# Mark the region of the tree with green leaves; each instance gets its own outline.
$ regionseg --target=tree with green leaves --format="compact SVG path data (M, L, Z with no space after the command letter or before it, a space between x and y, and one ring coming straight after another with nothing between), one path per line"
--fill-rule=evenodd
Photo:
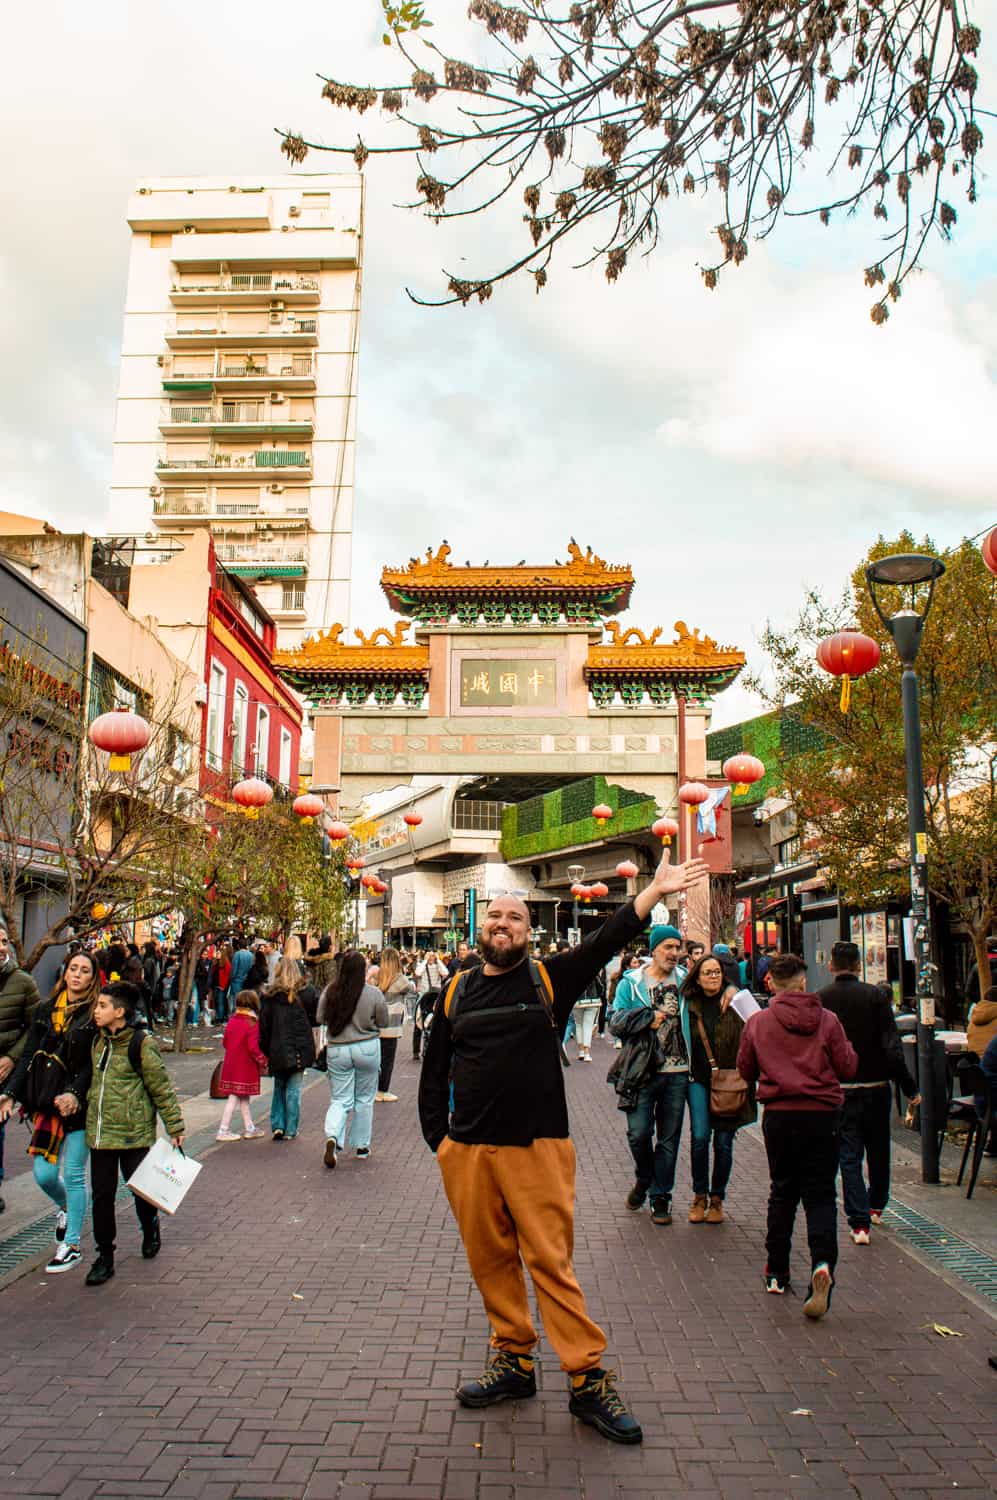
M769 626L762 637L775 676L768 700L819 731L822 745L786 758L780 771L805 839L813 843L845 901L861 906L909 893L908 834L900 666L891 641L873 607L863 571L867 563L895 553L916 552L943 557L947 571L937 586L916 665L920 682L930 895L968 930L981 973L987 973L986 939L997 921L997 581L986 569L978 547L969 540L943 554L927 537L919 543L906 531L894 539L880 538L854 572L847 592L833 603L812 592L795 626L782 632ZM848 713L840 711L839 683L820 668L814 658L818 642L834 631L855 626L881 643L880 665L855 683ZM881 595L885 614L909 605L909 590L896 588Z
M583 262L599 260L613 283L633 258L653 252L674 201L689 193L716 198L716 245L700 268L707 288L748 256L751 239L770 235L787 215L816 214L823 223L867 211L881 235L874 253L863 255L865 281L875 292L871 318L884 323L933 231L948 238L957 222L956 193L976 201L976 159L982 145L975 59L982 39L971 0L595 0L564 6L533 0L523 8L490 0L470 0L468 15L478 36L454 38L450 47L410 35L429 25L419 5L395 7L385 0L386 40L411 69L410 76L375 84L323 77L323 95L335 106L362 115L376 107L397 120L399 140L322 143L282 130L282 150L295 165L315 151L351 156L360 169L373 154L414 155L416 203L437 220L487 212L510 193L524 204L525 249L472 276L450 275L445 301L488 300L497 282L521 272L532 275L538 292L546 285L554 253L570 238Z

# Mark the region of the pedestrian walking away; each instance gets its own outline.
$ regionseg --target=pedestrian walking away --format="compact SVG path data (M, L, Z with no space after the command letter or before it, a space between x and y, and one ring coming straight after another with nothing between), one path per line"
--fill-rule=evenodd
M743 1106L733 1115L720 1117L711 1111L711 1082L715 1069L735 1069L744 1022L733 1004L740 991L728 982L723 963L714 952L699 958L690 969L683 986L683 997L688 1005L692 1048L688 1099L691 1133L692 1203L688 1217L691 1223L721 1224L724 1220L724 1201L733 1166L735 1131L754 1122L757 1116L754 1091L750 1086ZM757 1006L750 994L739 993L753 1010ZM713 1151L712 1174L710 1160L711 1138Z
M97 1031L91 1015L100 990L100 975L93 956L79 950L68 960L62 980L57 983L49 999L35 1007L24 1050L0 1097L0 1120L6 1120L17 1101L30 1119L32 1132L29 1150L35 1183L52 1200L57 1210L54 1252L46 1268L46 1274L57 1274L71 1269L82 1261L81 1238L86 1209L86 1174L88 1151L85 1130L85 1104L90 1080L92 1044Z
M635 1179L626 1201L628 1209L639 1211L649 1196L652 1220L660 1226L672 1223L671 1201L679 1146L688 1095L691 1040L687 1004L680 990L686 973L680 966L681 934L673 925L658 924L649 932L650 963L624 973L617 984L609 1030L625 1044L620 1058L610 1071L609 1080L616 1085L620 1109L626 1110L628 1142L635 1166Z
M86 1104L86 1136L91 1154L92 1211L97 1257L86 1278L86 1286L101 1286L115 1274L116 1224L115 1203L119 1174L127 1182L155 1142L157 1113L174 1145L182 1146L185 1133L182 1111L152 1034L134 1025L140 998L136 987L121 980L104 986L94 1005L93 1018L98 1031L92 1045L91 1079ZM142 1257L150 1260L159 1253L161 1242L158 1210L135 1194L135 1209L142 1229Z
M602 1366L606 1337L589 1315L572 1264L576 1154L570 1138L559 1041L575 1002L607 961L643 928L655 903L704 879L707 866L699 860L672 869L665 857L647 888L620 908L580 946L538 964L529 958L530 921L527 906L515 896L501 896L488 905L479 937L483 966L453 977L438 1001L420 1078L419 1105L423 1135L438 1159L443 1182L491 1328L492 1360L482 1376L459 1387L458 1401L471 1408L535 1395L534 1350L537 1339L527 1297L523 1264L531 1275L545 1331L569 1379L569 1411L616 1442L641 1442L642 1430L619 1396L612 1373Z
M376 1102L397 1102L397 1096L389 1091L398 1044L401 1039L410 1000L416 996L416 986L403 972L399 952L391 946L382 950L376 982L386 1000L388 1011L388 1024L380 1029L380 1062Z
M318 1008L318 1020L325 1033L330 1102L325 1119L324 1164L333 1170L350 1134L357 1158L363 1161L370 1156L375 1097L381 1060L379 1032L388 1025L388 1005L380 989L366 981L367 961L362 953L350 950L342 956L337 979L323 991Z
M806 992L806 965L796 954L773 954L766 974L773 997L770 1007L751 1016L744 1028L736 1064L742 1078L758 1085L758 1099L765 1105L763 1132L770 1172L765 1278L766 1291L782 1295L790 1286L790 1257L796 1210L802 1200L806 1218L812 1274L803 1313L816 1320L824 1316L830 1304L837 1258L836 1207L840 1112L843 1099L841 1081L854 1078L859 1061L837 1018L822 1007L817 995Z
M840 1169L845 1212L854 1244L868 1246L872 1227L880 1224L889 1199L891 1162L891 1121L894 1082L914 1105L920 1103L917 1086L906 1065L891 1002L879 988L860 981L861 954L857 944L839 940L832 945L829 966L834 982L817 993L824 1008L837 1016L857 1056L858 1067L853 1080L843 1084L843 1102L839 1138Z
M267 1067L267 1059L259 1045L259 1021L260 999L255 991L243 990L236 996L234 1013L226 1025L223 1037L224 1054L220 1076L221 1090L227 1097L216 1138L219 1142L231 1142L241 1138L230 1127L237 1106L240 1110L243 1128L242 1139L262 1138L266 1132L254 1125L248 1099L259 1096L261 1071Z
M605 971L600 969L577 1002L571 1014L575 1025L575 1036L578 1060L591 1063L591 1043L596 1024L606 992Z
M261 998L259 1026L259 1047L267 1059L272 1082L270 1123L273 1142L291 1141L297 1137L300 1121L300 1098L304 1072L315 1061L315 1044L311 1024L300 997L305 982L297 962L291 958L280 958L274 968L274 979Z

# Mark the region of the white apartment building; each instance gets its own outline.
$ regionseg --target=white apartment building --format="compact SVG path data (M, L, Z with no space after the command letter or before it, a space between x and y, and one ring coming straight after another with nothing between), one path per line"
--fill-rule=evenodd
M182 536L197 527L210 527L220 561L251 584L278 624L280 646L296 646L308 631L349 617L364 189L360 175L298 175L271 178L158 178L141 181L129 202L128 221L132 234L113 456L111 531Z

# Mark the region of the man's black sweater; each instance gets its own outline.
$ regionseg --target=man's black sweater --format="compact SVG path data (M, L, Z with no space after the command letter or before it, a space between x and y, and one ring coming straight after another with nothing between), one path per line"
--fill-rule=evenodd
M536 991L526 961L503 973L487 976L480 967L468 972L452 1024L444 1012L445 989L437 1004L422 1069L419 1093L420 1122L426 1141L434 1152L446 1134L462 1143L527 1147L535 1138L565 1138L569 1132L559 1041L575 1003L602 967L645 927L630 902L618 909L599 930L578 947L544 960L554 994L554 1026Z
M822 1005L837 1016L858 1057L858 1069L852 1084L896 1081L909 1099L917 1093L916 1085L906 1065L891 1003L879 989L861 981L851 972L836 975L832 984L817 992Z

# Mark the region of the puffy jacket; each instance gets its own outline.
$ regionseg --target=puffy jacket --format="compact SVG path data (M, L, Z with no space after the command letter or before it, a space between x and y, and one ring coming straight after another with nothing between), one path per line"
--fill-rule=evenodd
M997 1003L984 999L976 1002L972 1009L967 1029L967 1049L982 1059L990 1043L997 1034Z
M823 1007L816 994L786 991L775 994L767 1009L753 1014L745 1025L737 1056L737 1070L748 1083L758 1082L757 1098L772 1110L836 1110L842 1106L843 1096L840 1080L854 1078L859 1060L837 1017Z
M655 1071L658 1057L655 1033L650 1027L655 1014L649 1006L639 1006L620 1012L611 1028L623 1041L623 1047L607 1074L607 1081L614 1086L617 1096L617 1107L628 1112L636 1107L639 1090Z
M86 1122L86 1101L91 1079L93 1042L98 1030L89 1015L89 1007L81 1007L62 1032L56 1034L51 1024L55 1001L49 1000L40 1003L35 1009L21 1058L3 1089L30 1113L51 1111L56 1095L68 1092L74 1094L82 1107L71 1116L61 1118L66 1134L83 1129Z
M141 1076L132 1067L127 1053L134 1028L127 1026L113 1034L100 1030L92 1045L92 1078L87 1100L86 1140L90 1148L121 1150L152 1146L155 1142L157 1112L170 1138L184 1133L185 1127L181 1108L155 1041L147 1033L141 1048Z
M285 990L267 991L262 999L259 1024L259 1042L262 1052L267 1056L271 1074L285 1074L302 1071L315 1062L315 1044L308 1015L297 997L289 998Z
M19 968L11 953L7 963L0 972L0 1057L9 1057L17 1063L24 1049L33 1008L39 1003L40 997L36 983L29 973Z

